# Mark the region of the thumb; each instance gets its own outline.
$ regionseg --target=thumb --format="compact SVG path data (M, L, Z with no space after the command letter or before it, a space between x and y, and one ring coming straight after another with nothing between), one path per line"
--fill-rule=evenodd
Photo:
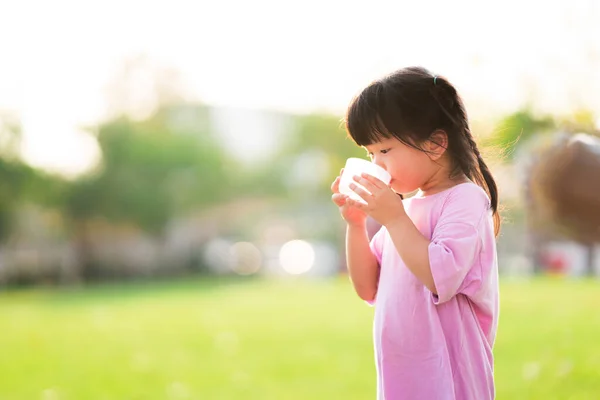
M335 204L340 207L346 204L347 196L344 194L336 193L332 195L332 199Z

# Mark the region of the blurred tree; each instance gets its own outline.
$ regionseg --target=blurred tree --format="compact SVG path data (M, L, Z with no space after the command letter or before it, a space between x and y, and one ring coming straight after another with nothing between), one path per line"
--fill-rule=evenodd
M287 166L287 170L294 167L295 162L297 171L296 176L304 174L312 174L311 179L305 179L309 183L315 185L316 191L315 195L322 196L329 193L331 183L344 165L347 158L352 157L366 158L365 150L357 146L348 135L342 120L334 115L315 113L295 117L294 129L287 142L283 144L282 149L278 157L280 163Z
M339 172L348 157L366 157L365 150L360 148L348 137L343 123L338 116L321 113L291 116L290 130L283 140L274 156L269 159L258 169L252 180L256 186L269 192L272 196L281 199L280 215L287 215L293 223L297 235L309 237L315 240L322 240L336 243L340 241L343 233L339 228L339 215L330 200L330 185ZM255 187L254 192L259 191Z
M548 116L542 117L536 116L530 108L524 108L513 113L503 118L499 124L494 134L490 135L482 141L483 147L490 147L494 149L498 149L512 161L517 148L531 138L540 133L549 132L556 128L557 124L553 118Z
M292 202L306 198L317 200L323 196L328 195L331 182L344 164L347 157L365 157L365 151L356 145L347 135L340 119L334 115L314 113L305 115L291 115L291 128L281 143L273 156L244 169L237 171L234 178L239 192L245 195L253 196L283 198Z
M0 158L0 180L2 183L0 186L0 242L5 241L10 235L13 225L13 216L20 202L24 196L24 189L32 172L30 168L21 163Z
M93 220L100 217L116 224L129 224L158 237L163 234L167 225L174 217L192 208L204 207L219 202L232 192L229 178L231 169L235 168L233 160L228 159L212 135L207 107L186 102L185 86L178 72L144 55L126 59L108 86L107 97L108 120L89 130L96 137L101 153L101 162L95 170L63 186L62 197L63 214L72 232L77 250L79 267L75 279L90 277L94 272L90 250L89 234Z
M226 160L223 152L217 145L207 140L208 132L204 132L203 136L181 132L167 124L166 113L159 112L148 119L138 123L125 119L120 119L103 125L99 128L98 139L103 155L103 171L99 182L102 192L105 216L117 220L130 220L146 230L157 233L163 229L169 218L178 212L192 206L196 207L214 203L222 199L228 190L226 164L232 160Z
M22 134L21 125L18 117L14 114L3 112L0 116L0 236L0 242L7 241L14 227L14 217L18 208L24 204L33 203L48 205L56 205L59 200L61 179L45 173L28 165L21 160L20 155Z
M600 137L600 126L598 126L598 116L591 110L583 109L575 112L573 114L559 119L559 124L562 128L564 130L571 133L584 133Z
M5 111L0 111L0 156L4 159L18 159L19 156L22 138L22 134L21 123L17 115L13 113Z
M102 124L97 128L96 135L101 150L102 162L97 170L66 187L64 207L66 215L75 235L82 277L87 278L94 273L89 251L89 222L94 218L100 217L116 223L130 223L151 234L160 236L171 219L188 210L217 203L230 195L232 189L228 184L228 169L232 163L211 137L210 132L191 132L177 122L178 107L173 105L159 110L144 121L136 121L123 116ZM197 106L198 116L204 115L202 106Z

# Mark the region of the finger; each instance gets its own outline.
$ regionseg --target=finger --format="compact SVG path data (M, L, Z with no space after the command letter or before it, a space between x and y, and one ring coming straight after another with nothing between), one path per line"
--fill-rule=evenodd
M368 203L372 196L371 194L356 184L351 182L349 186L351 190L352 190L361 197L364 201Z
M346 200L346 204L347 206L356 208L366 213L368 213L368 205L360 201L355 200L351 198L349 198Z
M373 194L379 192L381 189L368 180L362 177L358 176L353 176L353 180L358 183L362 186L369 192Z
M336 205L340 207L347 203L347 201L348 197L344 194L336 193L332 195L332 200Z
M378 178L372 175L365 173L361 173L361 177L365 179L371 183L375 186L380 189L386 188L388 185L386 184Z
M339 189L340 177L339 175L334 181L331 186L331 191L334 193L339 193Z

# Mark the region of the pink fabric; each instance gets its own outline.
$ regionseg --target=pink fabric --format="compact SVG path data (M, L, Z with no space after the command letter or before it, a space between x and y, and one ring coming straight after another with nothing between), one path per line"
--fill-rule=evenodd
M379 400L485 400L495 398L492 351L498 322L499 302L497 259L493 223L487 194L474 183L466 183L427 197L415 197L404 200L406 212L422 234L430 240L429 251L430 264L438 295L433 295L410 271L403 263L385 227L381 228L371 241L371 248L381 267L378 290L375 301L374 340Z

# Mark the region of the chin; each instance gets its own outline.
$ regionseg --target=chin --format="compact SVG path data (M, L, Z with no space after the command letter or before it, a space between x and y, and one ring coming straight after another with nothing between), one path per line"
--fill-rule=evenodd
M395 191L396 193L401 194L406 193L404 189L406 189L400 185L397 184L397 182L392 181L390 184L391 189Z
M392 181L390 185L390 186L396 193L401 194L405 196L417 191L419 189L417 188L412 188L401 185L399 185L396 183Z

